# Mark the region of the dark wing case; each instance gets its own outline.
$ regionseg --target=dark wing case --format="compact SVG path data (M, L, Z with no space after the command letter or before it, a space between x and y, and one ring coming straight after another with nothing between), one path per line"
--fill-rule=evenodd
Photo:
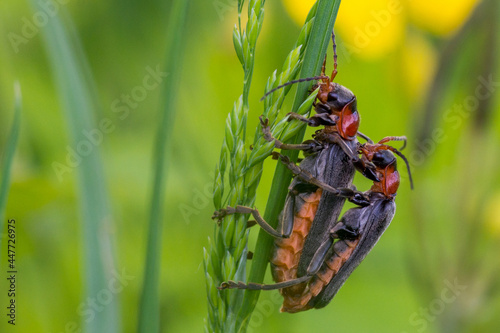
M361 237L360 241L351 256L318 296L311 300L310 305L316 308L321 308L327 305L336 294L354 270L363 260L376 244L393 219L396 210L396 206L393 200L386 200L376 200L372 205L362 208L355 208L351 209L344 214L344 223L354 226L359 226Z
M329 237L329 231L337 222L346 198L339 197L324 190L311 228L305 242L303 251L299 262L298 273L299 277L305 275L312 258L320 246ZM308 171L312 173L316 178L329 185L335 188L347 188L351 186L355 171L350 159L338 144L330 144L317 154L314 159L315 163ZM353 140L345 143L355 152L357 145L357 140Z

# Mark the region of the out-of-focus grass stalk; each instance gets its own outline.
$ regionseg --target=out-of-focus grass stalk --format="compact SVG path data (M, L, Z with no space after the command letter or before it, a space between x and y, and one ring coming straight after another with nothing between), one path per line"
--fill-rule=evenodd
M142 292L139 312L138 333L160 332L160 297L159 285L161 262L162 229L163 209L167 176L166 162L171 152L170 138L174 119L182 60L185 38L184 27L190 0L176 0L171 4L166 33L167 51L165 69L169 76L163 87L163 106L158 118L160 118L154 152L154 176L152 184L152 194L150 211L149 228Z
M80 209L83 235L84 267L84 294L83 299L94 298L103 290L107 290L115 268L115 257L112 238L110 233L112 218L107 190L98 146L93 145L91 151L81 156L80 164L75 169L78 179L78 194ZM71 28L65 27L61 20L62 15L71 27L71 22L63 7L58 14L50 18L46 26L42 30L45 46L57 86L58 94L65 112L72 145L76 149L79 143L88 142L83 131L91 131L97 128L95 118L98 104L93 93L92 80L86 75L85 66L86 61L83 54L79 50L76 34L70 34ZM96 317L85 323L84 332L98 332L117 333L122 331L119 313L119 296L115 294L110 303L102 306L102 311L96 313ZM44 12L43 2L32 1L33 8L38 12Z
M10 185L10 180L11 170L19 136L20 126L20 119L22 104L22 98L20 86L17 81L14 86L15 100L14 118L5 149L3 154L0 190L0 236L2 236L4 225L4 217ZM2 237L0 237L0 247L1 245Z
M264 1L250 1L248 13L249 17L246 30L242 32L241 23L233 30L233 39L237 55L245 71L243 94L227 118L226 133L216 174L214 197L215 208L219 209L229 205L243 205L252 206L255 201L255 195L262 171L262 164L265 158L269 156L274 147L263 139L260 126L256 130L251 153L247 157L246 146L246 121L248 114L248 95L252 72L256 40L262 24ZM245 269L248 233L246 227L248 216L227 216L216 229L209 250L205 250L205 263L209 309L209 316L207 322L207 331L218 332L244 332L256 301L256 294L250 294L240 290L229 290L219 291L215 288L223 281L232 280L245 281ZM318 74L322 65L340 1L319 0L312 9L301 32L294 48L289 54L279 75L275 72L268 81L266 92L295 78L301 70L301 77L308 77ZM263 115L269 119L273 135L287 141L292 140L297 133L303 132L295 141L301 141L305 128L300 122L287 123L285 118L277 119L285 97L291 87L287 87L276 92L266 98ZM295 98L294 111L305 115L311 108L315 95L306 98L310 83L301 85ZM309 53L308 60L304 62L307 70L302 69L304 54ZM238 9L240 18L243 7L243 1L239 1ZM318 8L323 9L322 13L315 17ZM264 261L263 275L267 262L267 254ZM225 184L227 168L229 185ZM290 174L285 187L285 192L291 178ZM229 193L225 193L225 188L230 188ZM274 202L267 205L279 204L284 203ZM261 249L257 248L255 253L260 253ZM316 34L312 31L316 24ZM307 41L314 39L312 44ZM270 252L268 247L264 252Z

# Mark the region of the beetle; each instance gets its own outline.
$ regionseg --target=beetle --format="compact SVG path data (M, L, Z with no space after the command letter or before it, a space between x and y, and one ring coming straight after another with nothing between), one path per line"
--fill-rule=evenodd
M394 201L400 181L396 158L393 153L401 157L406 163L412 188L413 184L409 163L401 152L385 143L390 141L401 140L407 141L405 137L387 137L375 144L371 142L359 145L357 151L365 163L373 163L378 181L374 181L373 186L366 193L371 203L364 207L356 207L349 210L342 217L328 232L328 236L319 246L303 272L298 271L295 279L274 279L282 282L271 285L251 283L246 284L229 281L222 284L221 289L232 288L258 290L267 290L280 289L284 297L284 302L281 311L293 313L314 308L322 308L330 302L354 270L373 248L389 225L394 217L396 206ZM279 247L270 262L275 266L288 265L290 260L287 256L279 252L287 251L284 247Z
M322 75L313 79L321 80L316 86L319 90L314 107L316 114L308 119L296 114L290 114L290 118L306 122L310 126L326 126L321 130L317 131L313 139L297 145L285 144L272 137L266 121L261 119L265 140L274 141L276 148L303 150L306 156L298 167L281 155L282 160L297 176L293 181L276 229L272 228L260 215L258 210L245 206L228 207L215 213L213 218L221 219L228 214L252 214L259 225L276 239L275 263L271 262L273 277L276 282L288 281L307 274L308 267L319 248L329 237L329 231L336 224L346 197L353 203L363 206L369 204L369 198L351 188L355 168L372 181L379 181L374 171L375 167L365 159L359 159L357 151L359 145L356 136L360 136L371 142L369 138L358 132L360 118L357 109L357 99L350 90L332 81L337 73L337 66L334 35L332 34L334 53L334 69L330 78L325 75L325 62L322 69ZM285 299L300 292L300 285L281 290ZM288 84L310 80L310 78L289 82ZM286 258L282 263L277 264L280 258Z

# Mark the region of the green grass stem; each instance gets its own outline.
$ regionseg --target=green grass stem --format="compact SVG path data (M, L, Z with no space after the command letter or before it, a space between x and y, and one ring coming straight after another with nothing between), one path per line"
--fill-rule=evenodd
M168 171L167 166L171 151L171 137L178 93L178 82L181 76L180 67L182 61L185 36L184 29L189 0L176 0L172 3L166 32L167 52L165 64L165 69L169 76L163 86L163 105L159 115L159 127L157 132L154 153L154 177L152 183L152 188L150 208L149 229L147 241L147 250L145 262L144 277L139 311L138 332L142 333L159 332L160 328L160 293L159 286L161 266L162 234L163 211L165 200L165 191Z

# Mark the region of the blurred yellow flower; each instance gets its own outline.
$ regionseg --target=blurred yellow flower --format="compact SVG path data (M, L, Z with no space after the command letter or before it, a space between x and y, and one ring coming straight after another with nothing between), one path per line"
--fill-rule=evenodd
M292 18L298 25L302 25L305 21L306 18L309 11L312 7L316 0L283 0L285 8L288 13Z
M350 0L341 2L336 28L343 38L345 44L361 58L371 59L380 57L394 50L405 38L407 24L409 19L418 26L437 35L448 35L454 32L465 22L478 0L443 0L439 1L423 0ZM303 24L308 12L316 0L282 0L287 11L297 24Z
M377 58L386 54L394 50L402 41L404 37L406 20L405 16L404 9L400 2L396 3L392 0L380 0L376 1L366 0L350 0L342 2L339 12L336 26L339 32L343 37L345 42L355 48L357 55L363 58Z
M418 26L438 35L448 35L454 33L466 20L479 0L418 0L406 0L411 18Z

